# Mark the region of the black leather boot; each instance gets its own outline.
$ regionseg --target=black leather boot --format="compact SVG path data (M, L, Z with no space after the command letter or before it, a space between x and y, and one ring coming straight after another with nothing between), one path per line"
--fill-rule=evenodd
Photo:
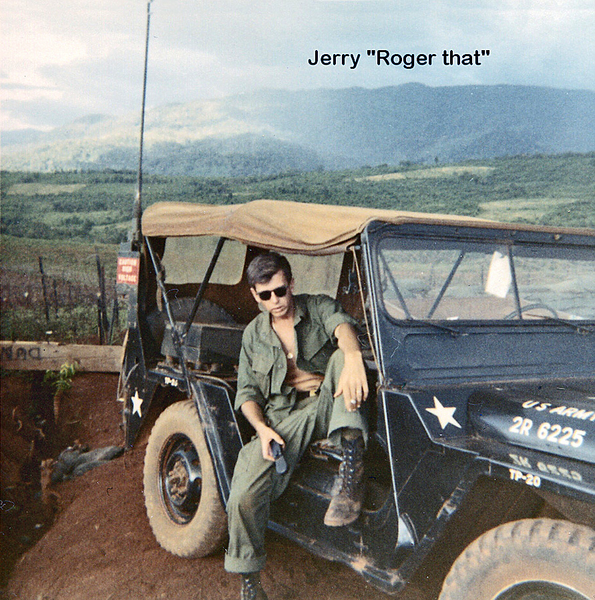
M356 521L360 514L362 506L364 493L364 486L363 477L364 473L363 458L365 446L361 430L345 429L342 435L343 458L339 470L339 474L333 489L332 499L324 519L324 525L335 527L348 525Z
M261 585L259 572L254 572L241 575L242 579L241 593L240 600L269 600Z

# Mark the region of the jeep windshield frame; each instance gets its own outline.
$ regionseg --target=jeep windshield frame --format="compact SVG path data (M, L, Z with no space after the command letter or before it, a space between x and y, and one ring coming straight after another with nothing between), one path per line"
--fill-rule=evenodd
M551 247L490 240L441 239L393 237L385 236L378 246L378 272L382 281L381 286L382 307L392 319L424 322L445 321L451 324L464 321L523 320L541 319L550 322L595 321L595 250L570 246Z
M367 227L362 237L367 273L368 304L371 313L380 365L388 385L422 387L429 385L460 384L484 381L524 381L541 379L592 378L595 374L595 276L595 236L590 233L558 235L549 231L502 228L453 227L427 224L391 224L374 222Z

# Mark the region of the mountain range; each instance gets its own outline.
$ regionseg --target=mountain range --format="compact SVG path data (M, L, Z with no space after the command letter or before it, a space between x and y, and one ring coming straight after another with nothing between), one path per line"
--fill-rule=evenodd
M218 99L159 106L146 111L144 169L148 173L178 175L227 176L269 175L281 172L347 168L409 162L440 163L523 154L552 154L595 151L595 92L514 85L433 87L412 83L398 86L370 89L358 88L291 91L266 90ZM116 169L135 170L138 163L139 114L121 116L91 115L45 133L28 130L3 134L3 170L35 171Z

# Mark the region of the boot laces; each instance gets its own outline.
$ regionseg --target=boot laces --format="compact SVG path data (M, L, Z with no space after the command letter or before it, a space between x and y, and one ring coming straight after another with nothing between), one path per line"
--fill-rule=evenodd
M261 586L260 581L260 577L256 574L247 574L243 576L241 595L241 600L252 600L257 598L257 594Z
M340 464L339 470L339 474L341 485L339 493L344 492L349 495L352 493L356 486L356 466L358 458L358 439L344 444L343 451L343 459Z

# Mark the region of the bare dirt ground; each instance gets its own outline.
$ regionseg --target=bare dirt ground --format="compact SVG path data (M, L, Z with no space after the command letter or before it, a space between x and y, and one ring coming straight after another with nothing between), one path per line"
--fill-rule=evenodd
M52 425L48 407L52 395L29 376L11 374L2 378L2 595L9 600L124 600L174 598L181 600L229 600L239 598L239 577L224 572L222 551L208 558L190 560L177 558L162 550L155 541L145 516L142 486L142 467L147 436L146 430L137 446L122 456L79 477L52 486L50 497L40 495L39 462L43 458L54 455L76 440L95 448L123 444L120 413L121 405L116 401L117 375L80 374L75 376L73 388L63 398L57 426ZM267 542L269 561L262 577L270 600L318 599L323 600L380 600L388 597L367 584L349 568L316 557L281 537L270 533ZM436 598L435 582L422 574L398 596L398 600L431 600Z

